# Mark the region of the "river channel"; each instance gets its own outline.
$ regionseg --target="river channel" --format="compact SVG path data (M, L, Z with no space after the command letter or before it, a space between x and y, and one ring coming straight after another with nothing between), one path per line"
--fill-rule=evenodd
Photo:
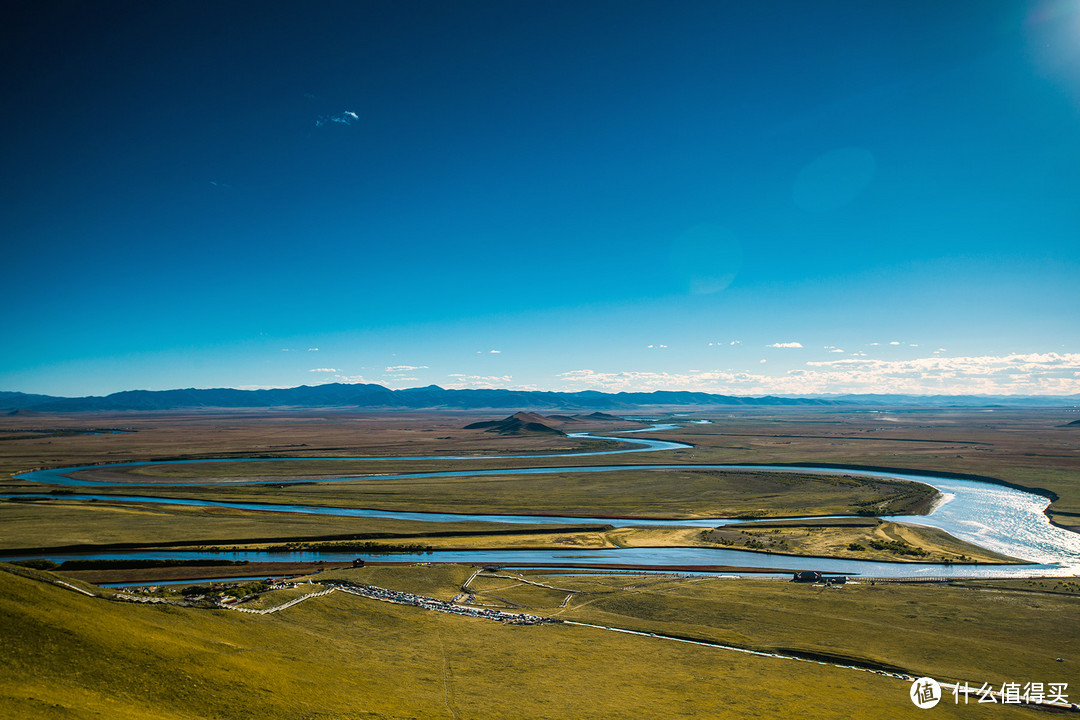
M963 540L1029 562L1023 565L971 565L885 562L801 557L717 548L628 548L601 550L506 550L442 551L412 554L365 554L333 552L199 552L166 550L55 554L45 556L58 561L70 558L130 559L155 558L182 559L209 558L258 562L345 561L359 557L369 561L428 561L478 563L593 565L604 564L659 566L724 565L766 570L811 569L825 572L876 577L963 577L1080 576L1080 535L1052 525L1043 512L1050 502L1044 496L984 481L852 469L785 466L679 464L675 465L624 465L429 472L379 476L379 480L494 475L642 470L659 471L675 469L740 470L854 475L915 481L933 486L942 496L929 515L894 516L889 519L939 528ZM469 514L402 512L295 505L209 501L136 495L99 495L79 493L60 496L66 498L237 508L272 512L401 519L443 522L475 520L517 524L610 524L618 526L672 526L713 527L745 522L728 518L681 520L614 519L605 517ZM231 459L127 463L42 470L16 475L19 479L55 485L78 486L81 490L108 484L70 476L78 471L169 464L219 462L277 462L311 458ZM570 437L631 442L635 447L615 450L547 455L541 457L577 457L686 449L689 445L652 439L605 437L576 433ZM477 460L475 456L420 456L416 457L346 458L342 460ZM124 487L207 484L183 482L124 483ZM365 479L359 478L308 479L302 482L336 482ZM657 424L646 431L657 432L678 426ZM1 497L51 497L21 493ZM500 455L501 459L538 457Z

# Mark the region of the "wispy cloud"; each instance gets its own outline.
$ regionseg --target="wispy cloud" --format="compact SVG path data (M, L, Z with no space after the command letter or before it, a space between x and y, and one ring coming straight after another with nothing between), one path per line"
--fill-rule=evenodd
M342 375L335 375L334 381L346 384L363 384L370 383L370 381L359 375L350 376Z
M290 389L295 386L289 385L241 385L234 388L240 390L258 390L281 389Z
M777 342L765 347L776 348L803 348L802 344L798 342Z
M318 128L332 123L347 125L351 125L360 119L356 112L349 111L343 111L343 112L331 115L327 115L319 116L314 123Z
M857 357L806 363L807 367L790 370L777 375L726 370L679 373L626 371L620 372L599 372L591 370L577 370L559 375L569 389L589 389L616 391L677 389L740 394L894 393L917 394L1059 395L1080 393L1080 353L1029 353L998 356L934 357L894 361Z
M512 376L508 375L500 376L481 376L456 373L447 375L452 380L444 385L450 389L504 389L509 388L512 382ZM527 389L525 388L515 388L518 389Z
M664 344L659 344L655 345L652 344L648 345L649 350L650 349L664 349L668 348L668 346Z
M326 373L336 373L341 372L337 369L333 368L314 368L309 370L309 372Z
M306 350L309 352L318 352L320 348L316 347L310 347Z
M385 368L385 372L397 373L402 372L409 372L420 369L428 369L428 366L397 365L398 366L388 366Z

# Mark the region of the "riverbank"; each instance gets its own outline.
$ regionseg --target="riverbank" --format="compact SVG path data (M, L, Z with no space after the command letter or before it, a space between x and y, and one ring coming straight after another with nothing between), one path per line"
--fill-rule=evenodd
M820 519L765 521L720 527L699 533L703 543L762 552L809 557L918 563L986 564L1027 564L1024 560L994 552L963 541L937 528L872 518L827 518Z

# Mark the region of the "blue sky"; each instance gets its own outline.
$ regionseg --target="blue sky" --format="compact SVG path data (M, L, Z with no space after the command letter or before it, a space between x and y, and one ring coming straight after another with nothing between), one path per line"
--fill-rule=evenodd
M347 2L304 7L283 3L33 3L2 29L5 65L0 214L5 292L0 351L0 389L68 395L180 387L272 387L340 381L418 386L625 390L692 389L738 394L860 392L1067 394L1080 391L1080 0L1016 3L960 2Z

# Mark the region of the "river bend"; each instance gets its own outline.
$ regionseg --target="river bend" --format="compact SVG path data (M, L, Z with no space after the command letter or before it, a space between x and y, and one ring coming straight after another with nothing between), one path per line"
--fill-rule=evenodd
M361 554L365 560L415 560L476 563L634 564L662 566L727 565L765 569L810 568L821 571L878 577L938 576L965 577L1080 575L1080 535L1052 525L1044 513L1050 500L1033 493L983 481L854 469L783 466L677 464L673 465L617 465L432 472L379 475L379 479L398 479L551 473L686 469L741 470L854 475L916 481L932 486L942 494L941 500L927 516L894 516L889 519L939 528L973 544L1031 562L1026 565L986 566L901 563L800 557L718 548L629 548L602 550L516 550L438 551L428 554ZM235 508L276 512L448 522L474 520L519 524L557 523L711 527L742 522L728 518L681 520L614 519L605 517L470 514L402 512L316 506L212 501L134 495L99 495L80 493L61 496L71 498ZM157 551L82 554L78 557L112 558L218 558L258 562L275 561L352 560L357 553L295 552L291 553ZM617 450L542 455L374 457L340 459L345 460L440 460L449 462L493 458L510 459L593 456L686 449L686 444L651 439L595 436L577 432L570 437L615 440L636 445ZM80 470L135 467L149 465L236 462L277 462L312 458L233 458L184 461L136 462L40 470L16 475L20 480L85 488L110 484L69 477ZM207 484L203 482L124 483L125 487ZM301 482L338 482L365 478L308 479ZM646 430L655 432L678 427L674 425L656 425ZM22 492L1 497L41 497Z

